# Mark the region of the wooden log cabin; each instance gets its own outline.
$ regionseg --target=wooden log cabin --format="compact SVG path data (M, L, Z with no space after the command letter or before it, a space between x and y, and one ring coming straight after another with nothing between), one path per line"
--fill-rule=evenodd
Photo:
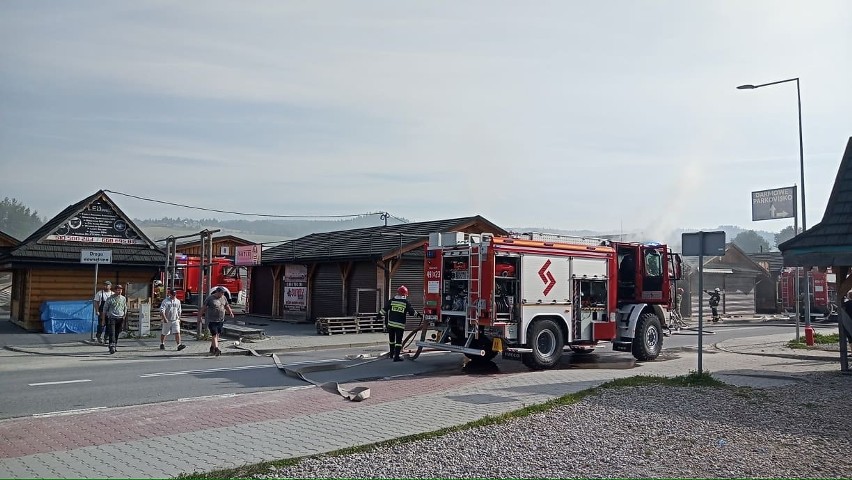
M125 293L131 301L134 295L149 296L151 284L165 265L165 255L117 206L102 190L64 210L23 241L0 248L0 271L13 273L9 304L11 321L29 331L42 331L40 308L45 301L62 300L92 300L96 290L107 280L125 285L130 284ZM81 255L93 250L110 251L111 263L97 265L97 277L95 264L81 262Z

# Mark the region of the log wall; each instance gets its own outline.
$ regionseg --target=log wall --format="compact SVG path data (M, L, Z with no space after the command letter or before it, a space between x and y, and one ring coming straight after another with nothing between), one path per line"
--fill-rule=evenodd
M87 268L43 269L30 269L22 292L21 310L20 315L12 315L12 321L30 331L42 331L42 323L40 317L40 308L43 302L61 300L92 300L95 294L94 267ZM157 268L127 270L105 267L99 268L97 284L99 289L105 280L111 280L114 285L118 283L124 284L129 283L150 284L158 275Z

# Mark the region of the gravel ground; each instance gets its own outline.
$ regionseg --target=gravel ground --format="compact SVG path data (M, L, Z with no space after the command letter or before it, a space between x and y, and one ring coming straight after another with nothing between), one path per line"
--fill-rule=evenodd
M294 467L271 469L264 478L482 478L535 477L542 478L597 477L713 478L726 477L851 477L852 465L852 377L832 372L801 377L791 385L764 389L689 388L650 386L610 389L571 405L501 424L458 432L431 439L383 446L366 453L306 458Z

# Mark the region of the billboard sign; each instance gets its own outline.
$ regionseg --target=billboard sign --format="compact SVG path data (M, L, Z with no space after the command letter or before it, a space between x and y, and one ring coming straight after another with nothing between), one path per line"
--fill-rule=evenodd
M140 237L138 233L103 200L98 199L94 201L83 210L63 224L44 239L66 242L102 243L109 244L134 245L145 245L146 241Z
M307 265L295 264L285 264L285 274L284 278L285 282L307 282Z
M284 305L285 311L296 312L305 312L307 309L308 293L307 282L308 272L307 265L291 264L286 264L285 268L283 289Z
M752 221L768 220L786 218L792 218L796 216L796 186L773 189L752 192Z
M284 306L285 310L293 310L302 311L306 310L307 304L307 287L301 286L285 286L284 291L285 292L284 299Z
M236 246L235 265L240 266L244 265L249 266L260 265L261 261L261 246L257 244L253 245L243 246Z

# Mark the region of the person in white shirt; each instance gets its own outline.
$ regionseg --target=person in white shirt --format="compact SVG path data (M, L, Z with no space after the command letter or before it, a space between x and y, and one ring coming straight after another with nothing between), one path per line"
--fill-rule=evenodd
M169 335L174 334L178 351L183 350L186 346L181 343L180 323L181 313L181 301L175 297L175 291L172 287L167 290L167 297L160 303L160 311L162 319L161 339L160 350L165 350L165 337Z

